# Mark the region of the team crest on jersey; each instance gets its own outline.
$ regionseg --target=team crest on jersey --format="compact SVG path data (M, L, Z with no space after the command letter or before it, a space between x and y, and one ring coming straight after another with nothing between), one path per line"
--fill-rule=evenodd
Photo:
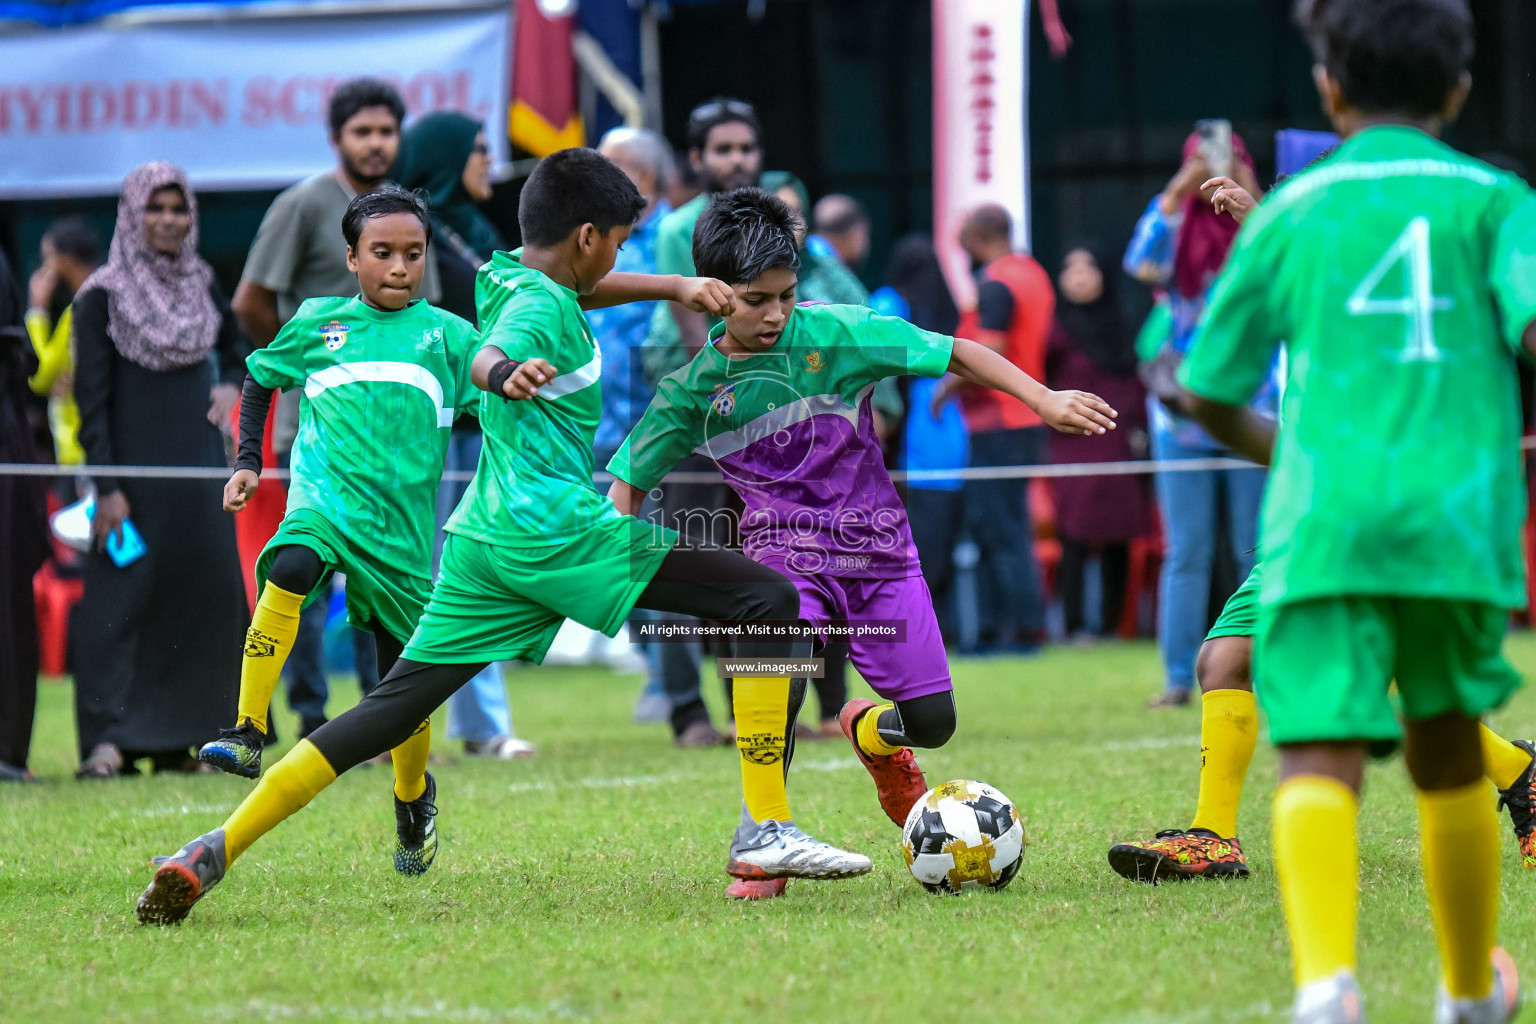
M819 351L815 352L807 353L804 357L807 372L812 373L819 373L828 365Z
M711 407L716 414L722 417L729 417L734 410L735 406L734 384L727 384L723 383L715 386L711 394L709 401Z
M340 349L346 343L350 326L334 320L320 327L324 344L327 349L334 352Z

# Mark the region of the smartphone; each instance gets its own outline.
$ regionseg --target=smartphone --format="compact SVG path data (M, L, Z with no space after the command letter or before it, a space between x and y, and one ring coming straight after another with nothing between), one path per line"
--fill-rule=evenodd
M1199 139L1199 150L1205 161L1212 177L1230 176L1233 158L1231 121L1224 119L1204 119L1196 122L1195 131Z
M147 546L130 519L123 519L119 530L109 535L105 547L105 552L118 568L126 567L144 556L147 551Z

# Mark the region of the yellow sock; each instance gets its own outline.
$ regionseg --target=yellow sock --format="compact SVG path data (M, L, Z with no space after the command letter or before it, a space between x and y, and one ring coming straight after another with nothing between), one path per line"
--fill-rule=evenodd
M902 748L886 742L878 731L878 719L886 711L894 708L894 704L886 703L868 709L857 723L855 733L859 747L863 752L872 756L888 756L894 754Z
M409 802L420 797L426 789L426 780L425 776L431 739L430 721L424 721L410 737L391 751L395 779L393 792L400 801Z
M320 751L307 740L299 743L266 772L256 787L224 823L227 863L231 864L259 838L289 816L306 806L322 789L336 780L336 773Z
M1485 998L1493 988L1491 952L1496 942L1499 892L1499 822L1485 780L1458 789L1418 793L1423 866L1430 905L1435 922L1446 989L1453 998Z
M263 589L246 635L242 664L236 724L247 719L264 732L268 731L267 715L273 693L283 666L296 638L304 595L294 594L267 582Z
M733 702L737 731L737 744L741 759L744 801L749 816L758 823L769 819L791 821L783 763L787 748L790 678L738 678L734 681Z
M1498 789L1509 789L1532 763L1532 755L1524 749L1494 733L1487 725L1480 723L1480 734L1486 775Z
M1357 797L1343 782L1321 775L1298 775L1281 782L1274 799L1273 844L1281 892L1291 943L1296 988L1356 970L1356 935L1358 908Z
M1256 746L1257 724L1256 702L1252 691L1233 689L1220 689L1207 692L1202 696L1201 763L1198 803L1192 828L1207 829L1224 838L1236 837L1238 810L1247 772Z

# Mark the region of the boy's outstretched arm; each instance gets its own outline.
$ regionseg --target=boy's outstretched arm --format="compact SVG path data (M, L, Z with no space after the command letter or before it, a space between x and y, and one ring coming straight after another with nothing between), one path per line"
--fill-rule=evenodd
M606 275L592 292L579 298L582 309L594 309L638 301L674 301L693 311L723 317L730 314L734 307L734 293L730 287L712 278L618 272Z
M248 372L242 387L237 455L234 472L224 488L223 505L225 511L241 512L258 490L259 475L262 470L262 442L274 389L263 387Z
M1114 420L1118 413L1097 396L1082 391L1054 391L1025 373L1007 359L983 345L967 339L956 338L948 370L959 378L974 384L1008 394L1022 401L1051 427L1065 433L1090 435L1106 433L1116 427Z
M541 357L520 362L509 359L501 348L493 345L485 345L477 352L471 364L471 379L476 387L513 400L526 400L535 397L539 388L557 376L554 367Z
M620 514L632 516L638 515L646 495L645 491L620 479L615 479L608 493L611 500Z
M1234 406L1187 392L1187 400L1192 416L1218 440L1239 454L1261 465L1268 466L1271 462L1276 433L1275 422L1259 415L1246 406ZM1528 346L1534 339L1529 331L1526 339Z

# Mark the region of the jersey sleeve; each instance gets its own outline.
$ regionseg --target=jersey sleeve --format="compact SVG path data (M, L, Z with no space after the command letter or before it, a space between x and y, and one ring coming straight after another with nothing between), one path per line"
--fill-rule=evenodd
M1240 235L1226 269L1214 284L1206 310L1178 374L1180 383L1193 394L1228 405L1245 405L1263 386L1273 363L1275 351L1281 341L1277 318L1271 314L1269 299L1274 281L1273 262L1265 258L1264 232Z
M674 466L696 448L702 439L698 436L700 428L695 405L675 378L670 377L664 380L640 420L608 463L607 470L619 479L633 486L647 491L655 487Z
M489 329L482 332L482 345L499 347L507 357L521 362L534 358L543 358L553 365L557 375L576 368L559 364L562 313L555 298L538 286L522 286L501 309Z
M866 309L860 311L854 328L867 355L868 380L875 381L890 377L913 375L936 378L947 372L953 353L954 337L923 330L900 318L878 315Z
M305 354L305 339L319 339L312 322L302 307L282 328L270 344L251 353L246 362L248 372L257 383L269 389L289 389L304 383L307 378Z
M1490 269L1492 287L1503 319L1506 340L1517 351L1521 349L1524 332L1536 317L1536 193L1521 187L1525 194L1504 221L1497 234Z
M307 208L298 201L296 189L289 189L277 197L261 221L244 266L244 278L275 293L286 292L292 284L303 256L304 239L307 233Z
M468 322L454 315L446 319L448 361L454 380L452 403L458 413L475 413L479 407L480 397L483 393L473 382L471 372L473 361L482 344L478 331Z

